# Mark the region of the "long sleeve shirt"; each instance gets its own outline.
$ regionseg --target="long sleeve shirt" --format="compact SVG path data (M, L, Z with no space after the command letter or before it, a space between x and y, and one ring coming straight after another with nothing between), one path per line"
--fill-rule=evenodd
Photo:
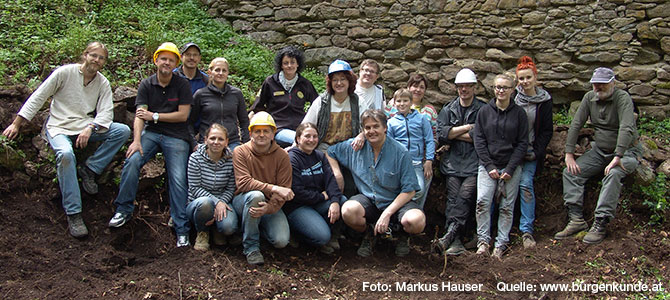
M239 89L226 83L222 91L213 85L209 85L197 91L194 96L194 100L189 119L191 123L190 130L195 130L191 134L199 133L200 139L197 141L202 142L209 127L214 123L218 123L224 126L228 132L229 144L237 142L246 143L249 139L249 120L246 108L246 104L242 93ZM195 126L198 125L197 132Z
M222 157L218 162L214 162L207 153L207 149L206 145L202 144L189 157L187 174L188 178L188 201L190 202L202 197L213 197L226 203L230 203L235 191L235 179L232 158L229 148L224 151L230 157Z
M113 104L111 88L108 81L99 71L92 80L85 86L80 64L69 64L57 68L38 88L27 100L19 112L18 115L30 121L41 108L47 99L51 97L50 114L46 127L50 135L54 136L59 134L72 135L78 135L89 123L94 123L108 129L113 120Z
M283 207L284 212L288 214L293 210L301 206L308 206L317 204L321 202L327 201L331 203L338 200L342 194L337 184L330 165L324 153L316 150L309 154L305 153L297 147L293 147L288 152L292 166L292 189L295 195L294 199L286 203ZM325 191L328 196L328 201L325 196L321 193Z
M429 121L421 114L415 110L411 110L406 116L398 113L387 121L387 135L399 142L409 151L414 162L422 162L425 160L433 160L435 152L435 142L431 125Z

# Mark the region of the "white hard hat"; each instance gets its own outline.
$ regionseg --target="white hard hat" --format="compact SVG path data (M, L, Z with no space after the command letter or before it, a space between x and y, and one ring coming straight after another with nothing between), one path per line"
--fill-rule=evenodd
M477 83L477 79L475 73L471 70L467 68L462 68L457 74L455 78L455 84L468 83Z

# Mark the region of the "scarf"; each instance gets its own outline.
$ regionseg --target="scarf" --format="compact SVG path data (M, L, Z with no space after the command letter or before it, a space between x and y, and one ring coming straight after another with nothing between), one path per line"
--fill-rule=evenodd
M299 76L298 74L295 75L293 79L289 80L285 78L283 71L280 71L279 74L279 81L286 91L291 92L292 89L295 84L296 83Z
M548 101L551 97L547 91L539 87L535 87L536 95L534 96L529 96L525 94L523 89L521 86L517 86L516 91L517 89L517 94L515 98L515 103L518 105L523 107L532 104L537 104Z

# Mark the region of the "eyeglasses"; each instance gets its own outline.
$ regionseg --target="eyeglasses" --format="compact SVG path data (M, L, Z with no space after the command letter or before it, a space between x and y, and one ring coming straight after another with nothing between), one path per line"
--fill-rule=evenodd
M494 90L501 92L509 91L509 90L513 89L513 87L505 86L494 86Z
M106 60L106 56L100 55L93 53L88 53L88 57L89 56L95 59L102 60Z
M374 70L369 68L364 68L360 70L364 73L376 74L378 72Z

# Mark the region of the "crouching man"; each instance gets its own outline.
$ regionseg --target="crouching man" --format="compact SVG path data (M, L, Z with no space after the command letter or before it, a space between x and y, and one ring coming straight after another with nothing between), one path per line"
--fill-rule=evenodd
M397 233L398 241L396 246L395 253L398 257L406 256L410 250L408 240L410 234L417 234L423 231L425 224L425 215L416 202L411 199L420 188L413 168L410 154L400 143L387 137L387 120L385 114L380 110L368 109L360 116L366 140L362 149L355 152L351 146L352 140L344 141L328 148L328 154L331 159L331 165L336 178L342 176L340 166L344 166L350 170L353 176L355 184L361 194L354 195L342 205L342 217L345 223L356 231L365 233L362 243L357 252L358 256L367 257L371 255L377 235L388 233L391 224L400 224L401 228Z

